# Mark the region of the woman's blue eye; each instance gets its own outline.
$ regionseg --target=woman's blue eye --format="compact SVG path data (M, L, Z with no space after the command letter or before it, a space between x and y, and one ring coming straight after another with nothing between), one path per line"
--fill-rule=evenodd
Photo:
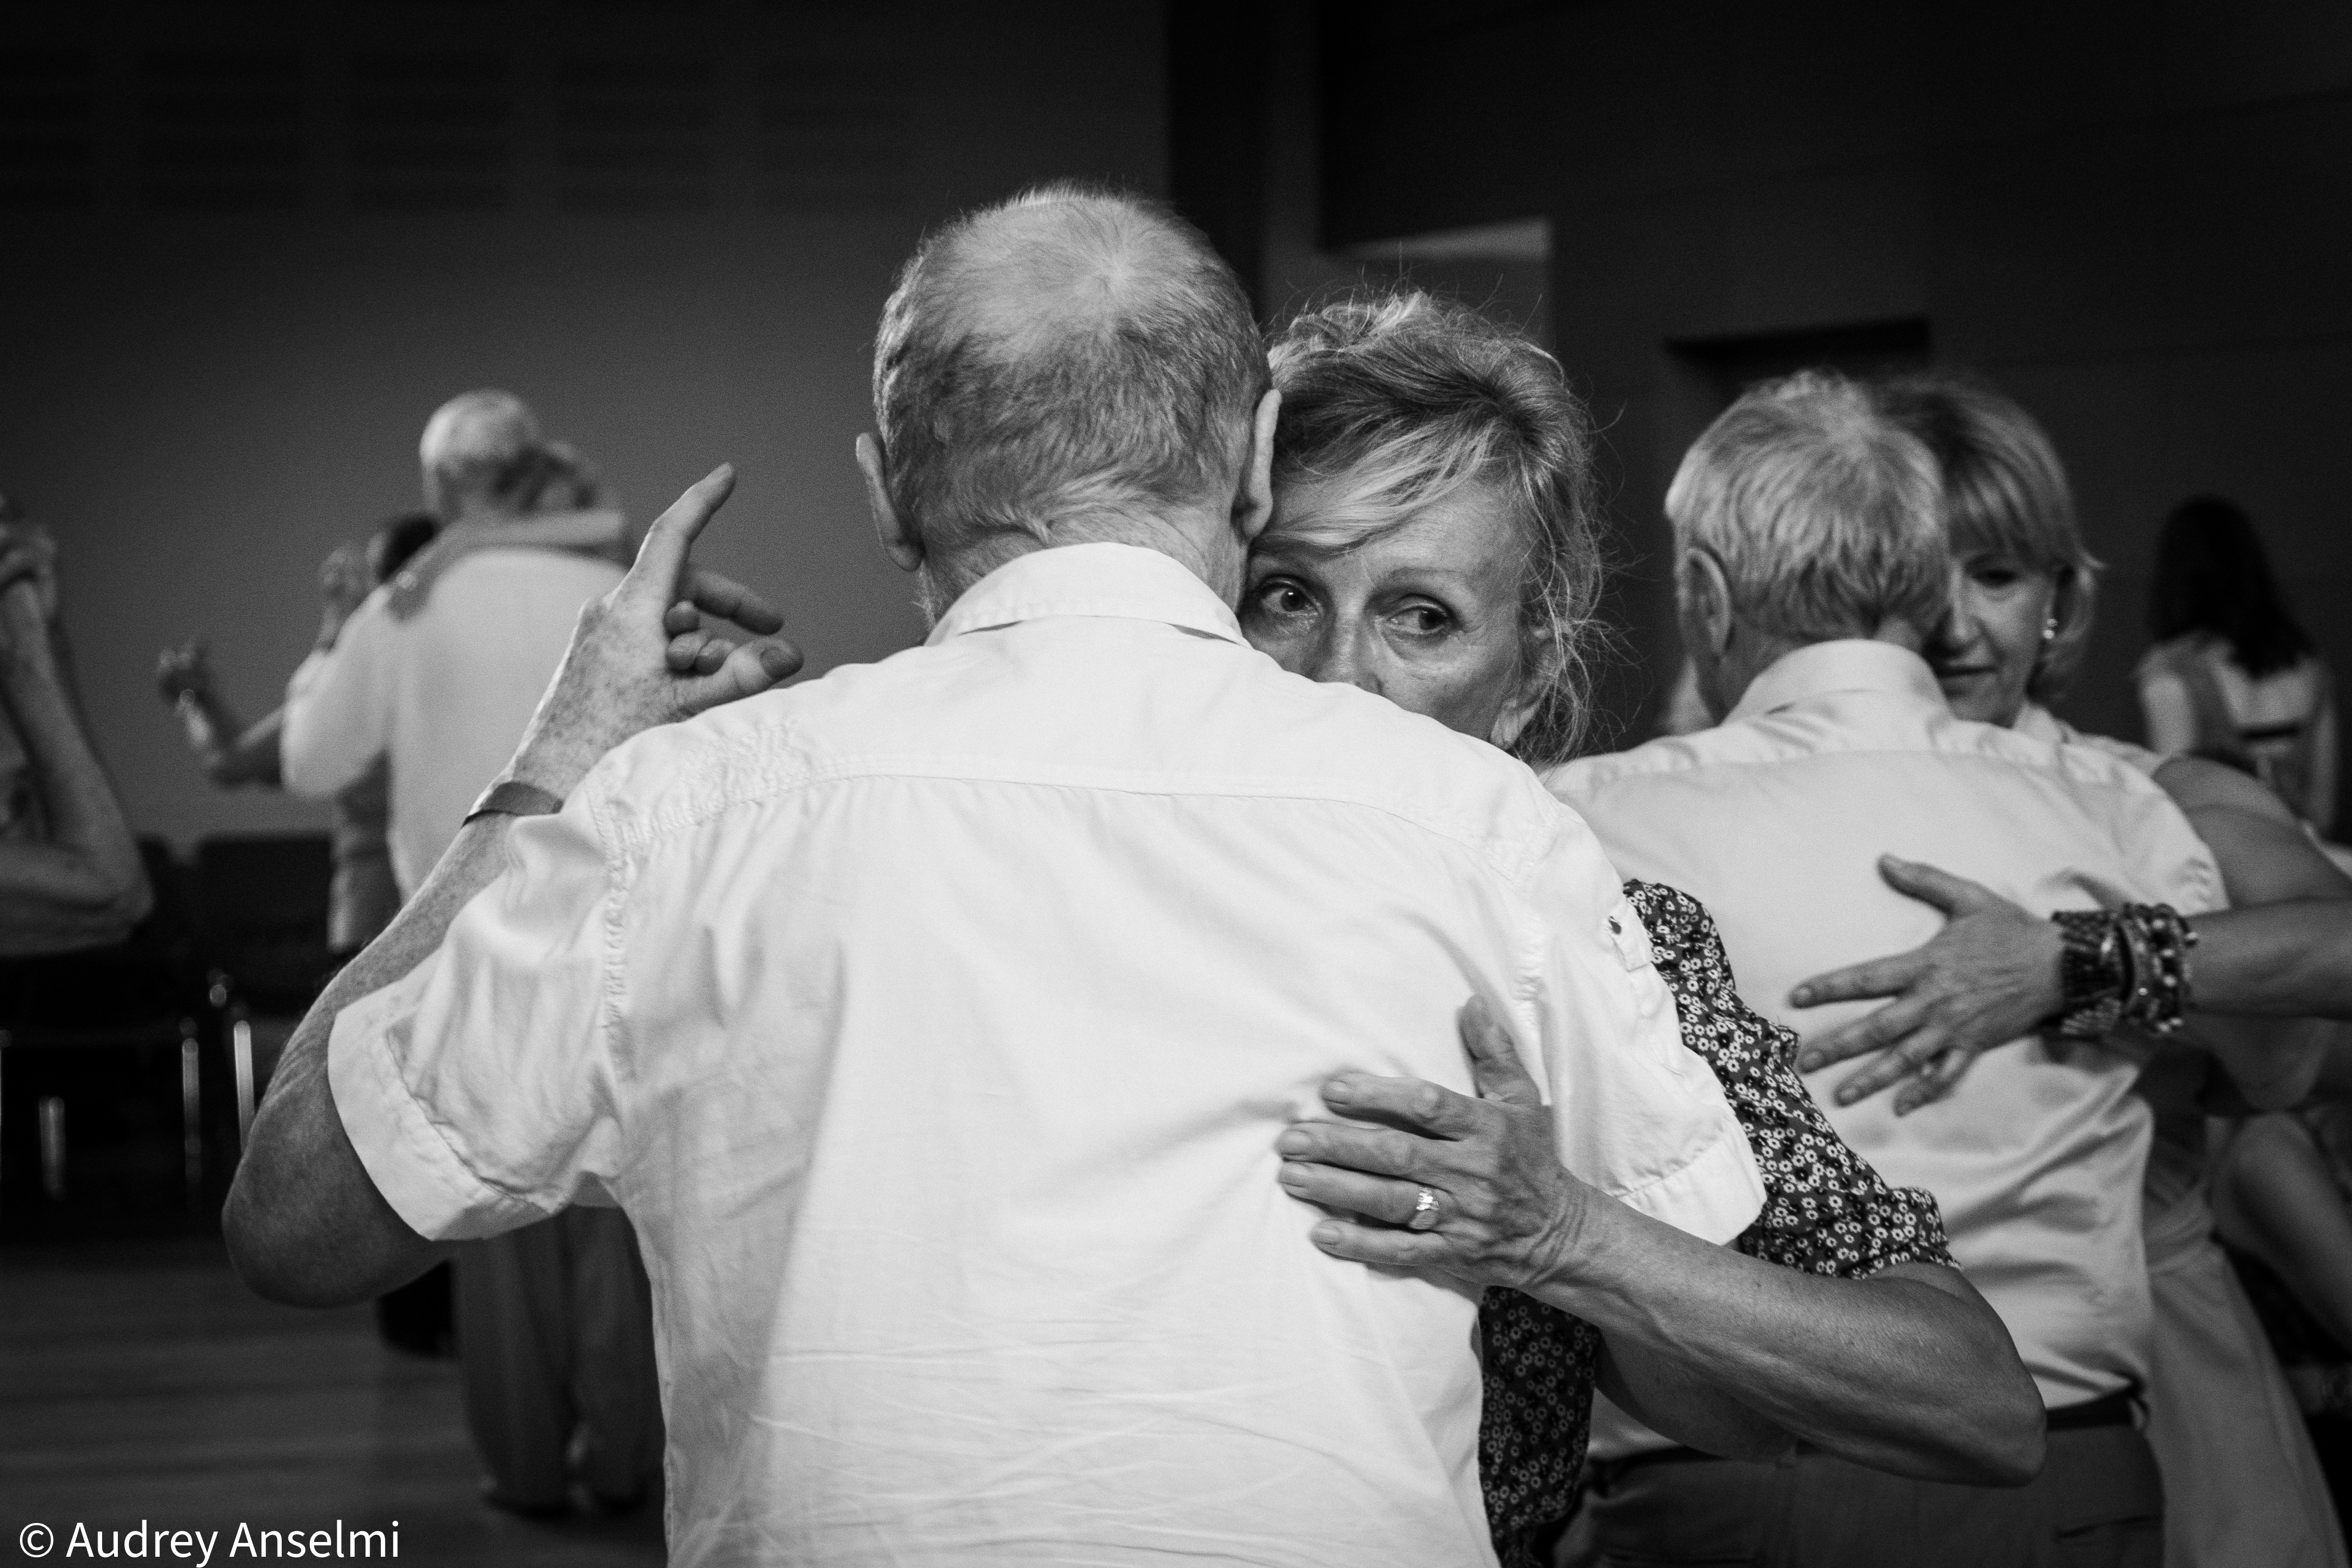
M1407 630L1415 635L1429 636L1449 629L1451 619L1444 611L1430 605L1414 605L1400 613Z

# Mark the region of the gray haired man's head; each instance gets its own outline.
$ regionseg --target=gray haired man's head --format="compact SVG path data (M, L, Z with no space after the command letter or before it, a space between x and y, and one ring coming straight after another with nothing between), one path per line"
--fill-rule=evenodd
M429 419L420 442L419 454L426 506L446 520L455 520L510 489L512 474L534 459L543 444L538 420L529 406L512 394L492 388L463 393L441 405Z
M906 266L881 318L875 359L874 400L880 450L862 452L886 543L901 563L920 567L926 612L934 614L989 571L1030 549L1104 540L1155 545L1182 556L1206 518L1226 534L1244 525L1235 500L1254 458L1254 425L1270 384L1264 346L1240 281L1196 230L1154 202L1062 184L967 215L927 238ZM1227 570L1221 560L1192 563L1213 578ZM1236 588L1241 541L1230 551Z
M1735 703L1749 679L1792 647L1846 638L1880 638L1917 648L1933 634L1948 609L1951 569L1940 520L1940 479L1926 446L1881 415L1864 388L1833 373L1810 370L1752 388L1714 422L1687 452L1668 490L1664 507L1675 531L1685 638L1700 667L1701 689L1718 715Z

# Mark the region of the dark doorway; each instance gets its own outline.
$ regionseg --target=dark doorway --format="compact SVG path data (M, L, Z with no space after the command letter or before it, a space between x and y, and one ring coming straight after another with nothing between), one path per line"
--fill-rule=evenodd
M1670 352L1710 383L1718 412L1751 385L1806 368L1829 368L1856 376L1926 366L1932 362L1932 337L1927 318L1910 318L1764 334L1721 337L1669 343Z

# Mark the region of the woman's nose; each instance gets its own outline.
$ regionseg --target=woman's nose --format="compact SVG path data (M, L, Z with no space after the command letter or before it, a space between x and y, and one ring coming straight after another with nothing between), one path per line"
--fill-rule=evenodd
M1370 634L1351 626L1342 626L1328 634L1316 679L1324 682L1349 684L1377 695L1385 695Z

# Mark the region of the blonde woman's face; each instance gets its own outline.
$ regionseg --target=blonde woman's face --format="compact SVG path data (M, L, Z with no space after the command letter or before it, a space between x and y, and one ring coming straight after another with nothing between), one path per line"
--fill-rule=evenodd
M1318 681L1353 684L1467 734L1507 745L1527 718L1520 611L1525 553L1518 529L1499 497L1484 486L1467 486L1371 539L1339 549L1306 541L1293 530L1314 518L1333 485L1289 486L1277 493L1275 519L1253 547L1240 607L1241 624L1251 643L1291 671Z
M2054 575L2000 552L1974 552L1955 556L1953 609L1929 653L1940 684L1955 713L1964 719L2006 726L2013 724L2026 703L2029 684L2047 642L2043 635L2055 610L2058 583Z

